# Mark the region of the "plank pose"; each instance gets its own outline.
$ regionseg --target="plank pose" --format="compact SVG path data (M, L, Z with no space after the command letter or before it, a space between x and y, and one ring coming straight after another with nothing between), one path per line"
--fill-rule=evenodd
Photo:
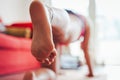
M69 44L70 42L78 40L81 32L82 31L84 30L84 40L81 47L83 49L85 56L86 62L88 66L89 72L89 76L93 76L93 74L90 61L88 50L88 45L90 34L90 29L88 25L83 18L82 16L80 20L80 16L76 15L73 13L72 12L59 9L51 7L46 6L41 2L37 0L35 0L31 3L30 8L30 14L33 25L33 35L32 42L31 51L34 57L39 61L44 64L48 64L55 72L56 67L55 64L56 61L55 61L57 53L56 48L58 44Z

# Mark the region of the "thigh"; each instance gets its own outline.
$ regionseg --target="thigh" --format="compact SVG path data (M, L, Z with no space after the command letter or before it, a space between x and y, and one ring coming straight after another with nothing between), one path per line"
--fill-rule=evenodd
M66 32L68 27L69 27L70 19L69 15L64 9L52 8L53 18L51 22L53 27L57 27L61 28L64 32Z
M82 20L83 19L79 19L81 18L73 14L69 14L70 19L69 28L68 26L68 31L72 36L72 40L70 41L74 41L78 40L79 37L82 31L83 26L84 28L84 24Z
M64 10L55 8L52 8L53 16L52 22L51 22L53 27L57 27L61 29L64 33L64 35L66 39L69 38L70 35L72 37L71 41L76 41L78 38L82 30L83 24L82 20L80 18L73 14L70 14Z
M71 35L71 38L72 36L71 41L74 41L78 39L79 35L80 35L82 30L83 24L82 20L77 16L75 14L71 14L67 12L65 11L67 10L61 9L60 9L52 7L47 7L48 9L50 19L51 25L52 27L56 27L60 29L63 33L65 37L63 38L67 38L66 39L70 37Z

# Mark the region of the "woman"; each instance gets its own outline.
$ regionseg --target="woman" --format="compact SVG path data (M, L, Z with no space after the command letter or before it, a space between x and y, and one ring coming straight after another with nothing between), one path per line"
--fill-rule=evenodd
M51 7L46 6L41 2L37 0L35 0L31 3L30 8L30 14L33 25L33 34L31 50L32 53L37 60L44 64L46 64L51 67L55 72L55 60L57 53L56 48L57 44L69 44L70 42L78 40L81 32L83 30L85 30L84 39L82 46L81 46L85 54L86 61L89 69L89 75L92 76L93 76L93 74L90 62L88 51L88 42L90 35L90 29L88 25L89 24L86 24L85 20L82 16L76 15L67 11ZM82 29L83 27L84 25L84 29ZM81 16L81 20L80 18Z

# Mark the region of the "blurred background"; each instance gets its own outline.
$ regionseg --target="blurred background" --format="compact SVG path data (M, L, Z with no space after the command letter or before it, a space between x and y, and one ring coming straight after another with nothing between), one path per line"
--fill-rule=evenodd
M92 29L94 37L93 35L94 42L93 45L94 53L93 53L95 57L95 61L97 64L114 65L120 65L120 48L119 50L120 42L120 12L118 8L119 8L119 0L75 0L77 1L71 0L52 0L52 5L59 8L63 8L72 10L77 12L91 19L93 24L93 28ZM75 53L78 48L71 46L71 47L73 55L77 55ZM75 43L74 44L75 46ZM77 46L77 43L76 44ZM79 56L79 53L78 54Z
M83 15L90 20L91 25L92 24L91 29L92 27L92 39L90 47L90 56L91 54L93 64L98 65L107 65L116 66L120 66L120 11L119 9L120 5L120 1L118 0L40 0L42 1L47 5L59 8L65 9L69 9L74 11L82 15ZM10 24L16 22L27 22L31 21L30 19L29 10L29 6L32 0L0 0L0 18L4 24ZM65 46L64 48L63 54L69 54L76 57L80 57L79 58L84 64L84 55L82 51L82 50L79 49L79 42L76 42L72 43L66 48Z
M91 19L93 24L93 28L94 42L94 54L97 63L99 64L103 64L118 65L120 64L119 60L120 58L119 52L120 52L119 46L120 44L120 21L119 0L75 0L77 1L71 0L41 0L46 3L45 4L60 8L74 10L72 11L78 12L78 13L83 15ZM29 7L31 0L11 0L13 1L5 0L0 0L0 17L5 24L10 24L14 22L26 21L30 21L29 11ZM75 49L71 48L76 51L72 51L73 52L77 51L76 50L76 47ZM75 53L72 55L76 55Z

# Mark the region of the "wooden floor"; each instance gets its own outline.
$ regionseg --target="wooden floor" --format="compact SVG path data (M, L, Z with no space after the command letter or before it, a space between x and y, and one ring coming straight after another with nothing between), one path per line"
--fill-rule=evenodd
M104 67L98 67L94 69L95 76L90 78L86 76L87 74L87 68L85 67L81 67L80 69L76 70L61 70L62 74L57 76L57 80L120 80L120 74L119 76L120 72L120 66L106 66ZM8 75L0 76L0 80L22 80L24 75L24 73L16 73L18 74L14 74Z
M58 76L58 79L56 80L108 80L106 78L106 74L101 72L102 71L98 71L101 69L97 70L97 74L96 72L94 77L88 77L86 76L88 72L87 73L87 68L85 67L83 67L77 70L62 70L63 74Z
M80 70L70 70L66 71L68 70L62 71L65 72L64 75L60 75L58 76L58 80L120 80L120 66L107 66L103 67L98 67L94 69L94 72L95 76L90 78L86 76L86 72L87 74L86 69L83 69L83 68Z

